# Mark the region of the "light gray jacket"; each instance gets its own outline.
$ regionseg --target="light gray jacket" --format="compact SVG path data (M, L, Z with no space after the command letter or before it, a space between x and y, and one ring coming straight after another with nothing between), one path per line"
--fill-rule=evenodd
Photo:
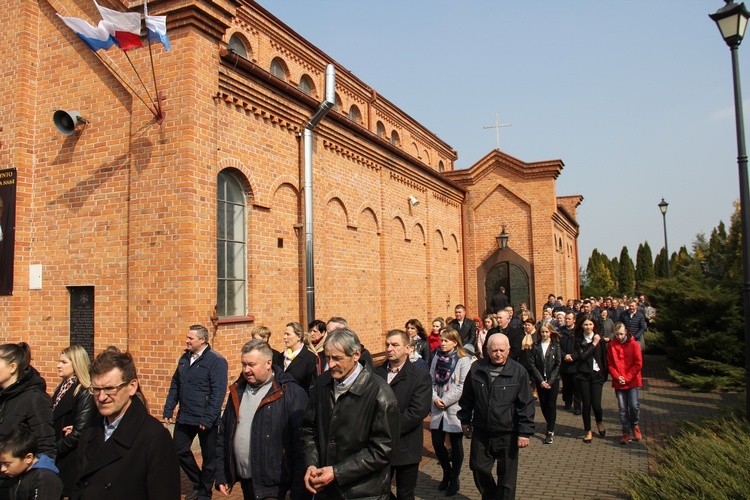
M443 421L445 422L442 427L444 431L454 433L462 433L461 424L457 414L460 408L458 402L462 394L465 379L469 372L472 362L472 357L467 356L458 359L453 373L449 381L442 386L435 384L435 368L438 356L436 354L433 358L430 369L430 374L432 382L432 405L430 429L440 429ZM436 398L440 398L447 407L443 410L437 407L434 402Z

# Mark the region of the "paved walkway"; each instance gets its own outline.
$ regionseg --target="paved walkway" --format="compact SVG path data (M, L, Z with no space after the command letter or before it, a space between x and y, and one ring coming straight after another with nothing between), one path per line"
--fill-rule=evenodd
M642 441L625 446L618 443L621 433L615 396L610 382L606 383L602 402L607 435L603 438L594 431L594 441L590 444L583 443L583 426L581 417L565 411L559 398L556 435L553 445L542 444L546 427L538 403L536 414L537 432L528 448L521 451L517 494L518 499L602 499L625 498L621 491L618 475L623 470L648 471L649 449L676 431L674 422L680 420L693 420L714 415L720 406L734 404L739 396L732 394L692 393L669 381L665 357L646 355L644 362L644 386L640 392ZM425 422L425 446L416 493L419 499L431 499L443 497L444 493L437 490L438 483L442 477L442 471L433 453L428 422ZM464 440L465 460L460 478L461 489L456 499L480 499L469 468L469 440ZM214 498L243 499L239 484L228 498L215 491ZM191 487L183 475L183 494L188 493Z

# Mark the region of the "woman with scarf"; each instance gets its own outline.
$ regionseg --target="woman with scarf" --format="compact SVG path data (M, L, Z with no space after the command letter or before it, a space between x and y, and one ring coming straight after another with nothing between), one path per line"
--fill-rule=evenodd
M319 359L319 374L322 373L323 368L327 365L327 357L326 359L324 348L327 337L327 328L326 323L321 320L314 320L308 324L308 331L311 343L311 347L314 353L315 352Z
M591 410L593 409L598 431L603 438L606 434L606 429L603 423L603 413L601 404L603 385L608 376L608 371L606 351L606 344L599 335L597 322L591 313L580 314L577 320L575 334L575 351L578 358L576 380L582 403L582 413L585 432L584 443L592 443Z
M57 366L58 374L63 380L55 390L53 397L53 423L57 445L57 466L64 485L63 496L70 496L77 477L76 449L82 432L87 428L93 425L101 419L95 405L94 399L87 389L92 384L89 373L90 357L84 348L78 345L73 345L66 348L61 352Z
M54 460L56 451L52 421L52 400L46 392L46 383L37 370L30 365L31 353L29 345L25 342L0 344L0 438L4 438L20 425L26 424L38 440L38 452ZM16 481L0 470L0 500L11 499L11 489Z
M465 379L471 367L471 359L462 346L459 333L451 328L443 328L440 333L441 345L434 353L430 370L432 382L432 407L430 427L433 447L443 471L443 477L438 487L439 491L446 491L447 496L457 495L460 487L459 480L464 454L462 440L463 435L460 421L457 416L460 407L458 403L462 393ZM446 434L450 440L451 449L450 454L445 445Z

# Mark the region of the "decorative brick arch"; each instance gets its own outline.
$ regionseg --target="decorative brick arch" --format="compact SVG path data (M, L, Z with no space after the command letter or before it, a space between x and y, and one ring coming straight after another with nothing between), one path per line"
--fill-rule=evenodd
M400 223L402 229L403 239L408 242L408 238L406 232L406 226L404 222L404 221L400 215L396 215L391 219Z
M374 217L377 229L377 234L381 234L382 230L380 217L379 219L376 212L372 207L372 203L368 201L364 201L359 207L357 213L358 214L357 219L357 225L359 225L361 216L364 212L368 210L372 212L373 217Z
M436 229L435 232L438 236L440 238L441 248L443 249L447 249L447 245L443 233L440 229Z
M283 175L278 177L271 186L268 193L268 197L273 198L277 190L284 184L290 185L299 197L300 193L298 186L298 180L294 177L290 175Z
M526 199L522 198L516 193L513 191L508 189L502 182L498 182L485 192L482 196L478 196L476 202L471 206L471 210L475 211L490 197L497 191L501 191L504 196L509 197L513 197L521 203L527 206L530 206L530 204Z
M414 222L412 226L412 240L414 239L414 235L417 231L420 235L421 234L423 245L427 246L427 239L426 232L421 222L417 218Z
M372 220L375 224L375 230L377 235L381 235L381 232L378 218L374 211L368 206L358 213L358 217L357 224L358 222L357 228L361 228L365 221L361 220L364 215L368 215Z
M218 162L214 170L214 178L218 178L218 173L224 170L229 169L235 170L242 174L243 180L247 185L247 187L250 192L250 200L253 205L267 207L268 205L261 193L257 182L252 175L249 169L246 168L244 164L233 158L225 158Z
M450 237L450 238L454 244L456 252L460 252L460 246L458 237L454 234L456 233L451 232Z
M345 198L340 191L334 190L326 194L324 198L326 201L326 206L328 206L333 200L340 204L343 210L346 217L347 227L353 227L349 211L345 202Z

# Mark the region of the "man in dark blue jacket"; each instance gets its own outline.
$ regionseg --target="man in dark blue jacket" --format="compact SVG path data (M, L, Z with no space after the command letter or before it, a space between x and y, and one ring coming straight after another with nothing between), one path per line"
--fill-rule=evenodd
M226 393L228 378L228 367L226 359L209 347L207 329L200 325L192 325L187 336L187 349L178 362L164 407L163 416L167 423L174 423L173 415L176 405L180 406L174 430L174 444L182 468L194 487L193 491L187 495L185 500L210 499L214 482L215 452L221 408ZM198 434L203 462L203 469L199 469L190 446Z
M638 310L637 299L630 299L628 302L628 309L622 312L618 320L625 325L626 329L639 344L642 350L645 348L644 335L647 329L647 324L645 315Z
M267 498L285 498L287 492L291 492L291 498L304 500L311 496L304 486L304 458L300 430L303 415L308 402L307 392L296 384L295 379L273 364L273 352L264 340L253 340L244 345L241 352L242 373L238 380L229 387L229 398L220 424L217 448L216 488L227 496L235 483L240 481L244 499Z

